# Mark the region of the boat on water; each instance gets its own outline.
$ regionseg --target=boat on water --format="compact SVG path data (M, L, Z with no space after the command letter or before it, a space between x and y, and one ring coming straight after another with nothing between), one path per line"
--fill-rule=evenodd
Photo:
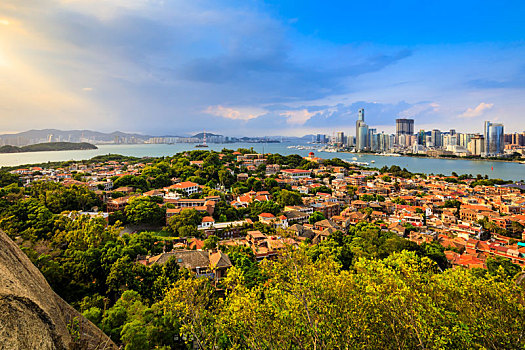
M375 163L375 160L372 160L371 163Z
M365 162L352 161L342 160L345 162L352 165L361 166L369 166L369 163Z
M355 161L357 161L357 157L355 157L351 158Z
M330 147L322 147L324 148L320 148L319 151L324 152L334 153L337 152L337 149Z

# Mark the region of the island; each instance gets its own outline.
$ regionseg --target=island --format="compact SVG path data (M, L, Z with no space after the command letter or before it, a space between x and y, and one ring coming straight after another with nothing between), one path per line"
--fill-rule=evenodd
M53 151L80 150L99 149L94 145L89 143L83 142L79 143L63 142L51 142L47 143L42 143L24 146L21 147L9 145L1 146L0 149L0 153L17 153L30 152Z

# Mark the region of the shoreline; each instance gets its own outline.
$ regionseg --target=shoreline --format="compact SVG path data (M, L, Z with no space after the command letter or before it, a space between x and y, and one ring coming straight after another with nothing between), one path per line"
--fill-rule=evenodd
M429 174L434 173L450 174L454 172L461 174L479 174L493 178L517 181L525 180L525 173L521 164L515 161L500 161L496 163L483 159L449 158L459 162L447 162L448 158L418 157L405 155L374 157L381 154L367 153L337 152L324 153L313 150L317 156L325 159L338 158L350 160L354 156L363 156L359 160L370 162L371 158L375 160L374 164L369 163L369 167L380 168L384 166L398 165L412 172ZM139 158L146 157L161 157L172 156L177 153L196 150L192 145L178 144L111 144L105 145L99 144L96 150L58 152L52 151L46 152L5 153L0 155L0 167L13 169L32 164L44 164L54 162L79 161L87 160L100 155L117 154ZM302 157L306 157L310 151L304 150L287 149L288 143L260 144L231 143L227 144L211 144L207 150L219 152L224 148L236 150L238 148L248 148L253 147L255 152L276 153L283 155L296 154ZM475 159L479 162L469 162ZM490 169L492 164L495 169Z
M376 153L366 153L358 152L342 151L338 151L334 153L338 153L353 154L357 155L361 154L362 155L367 155L387 157L401 157L412 158L431 159L454 160L478 161L492 162L503 162L510 163L525 164L525 160L509 160L486 158L478 158L456 157L443 157L423 156L411 154L411 155L402 154L398 154L395 156Z
M53 150L43 150L31 151L11 152L0 152L0 154L4 155L5 154L23 154L32 153L51 152L58 152L77 151L82 151L97 150L98 148L99 147L95 148L77 149L73 149Z

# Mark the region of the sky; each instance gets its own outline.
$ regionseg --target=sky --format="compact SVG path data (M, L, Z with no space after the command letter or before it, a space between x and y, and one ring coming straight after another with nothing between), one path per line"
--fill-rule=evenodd
M415 118L415 129L455 129L461 132L481 132L484 120L504 123L506 132L525 131L525 1L447 0L433 1L377 0L355 1L155 0L1 0L0 5L0 133L48 128L135 132L152 135L186 135L203 131L233 136L303 135L313 133L354 132L358 108L365 108L365 122L380 131L394 132L396 117Z

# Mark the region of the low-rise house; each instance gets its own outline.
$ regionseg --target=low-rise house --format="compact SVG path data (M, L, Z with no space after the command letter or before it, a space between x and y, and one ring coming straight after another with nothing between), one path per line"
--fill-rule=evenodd
M310 204L314 211L318 211L322 213L323 214L325 218L330 218L335 215L339 215L340 211L340 207L339 203L321 202L323 203L316 203Z
M163 264L173 258L181 268L185 268L193 272L198 277L205 277L217 281L225 277L229 268L231 268L232 264L227 254L217 251L185 250L173 250L175 251L165 253L152 257L147 257L139 262L146 265Z
M295 210L287 210L289 211L284 211L283 214L286 218L288 225L297 223L301 224L310 222L309 221L309 219L311 215L307 213Z
M128 205L130 200L136 196L124 196L126 197L115 198L117 199L112 199L107 202L107 213L111 213L124 210L127 205Z
M284 169L280 171L284 178L291 178L289 179L297 180L310 177L311 175L311 171L307 170L299 169Z
M203 235L206 236L215 235L222 239L227 238L233 238L241 236L241 230L245 225L249 225L253 224L251 220L247 219L238 221L226 222L216 222L210 223L210 220L208 218L206 225L203 218L203 223L198 228L199 231L203 232Z
M187 181L183 182L177 183L166 188L168 190L172 190L170 189L183 191L188 195L189 195L200 192L200 188L198 184L193 182Z

